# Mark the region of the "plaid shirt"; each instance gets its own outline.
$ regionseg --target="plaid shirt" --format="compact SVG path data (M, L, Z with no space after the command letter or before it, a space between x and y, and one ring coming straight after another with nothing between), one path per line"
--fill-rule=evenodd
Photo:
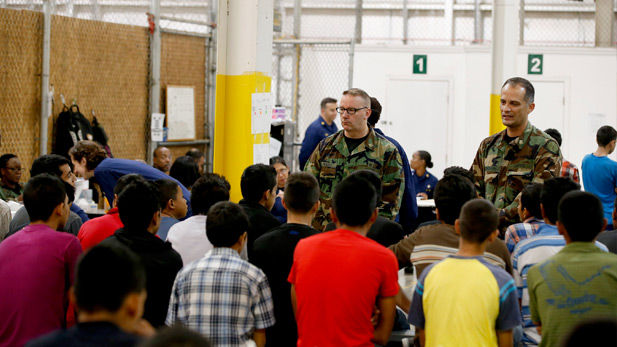
M203 258L184 267L177 275L172 291L166 323L168 325L179 323L209 338L213 346L249 346L254 329L264 329L275 324L271 291L267 280L262 270L241 259L238 253L230 248L220 247L211 249Z
M561 177L568 177L572 178L575 182L580 183L579 172L578 168L571 162L567 161L564 160L562 166L560 174Z
M530 217L523 222L522 223L518 223L508 226L505 233L505 242L509 252L512 253L514 249L516 244L523 240L535 235L539 227L545 224L543 220L534 217Z

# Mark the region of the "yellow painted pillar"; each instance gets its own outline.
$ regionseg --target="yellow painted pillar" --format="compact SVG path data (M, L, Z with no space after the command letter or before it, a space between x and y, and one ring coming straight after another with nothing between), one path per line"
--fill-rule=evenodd
M502 131L505 127L502 123L500 109L500 97L502 84L509 78L516 76L516 57L518 48L519 18L519 2L525 0L494 0L492 16L493 26L492 51L492 71L490 105L490 135Z
M272 60L273 10L273 0L218 0L217 70L215 112L214 147L214 172L225 176L231 185L230 201L238 202L241 198L240 181L243 170L250 165L259 162L267 164L269 143L269 125L258 126L253 110L257 107L257 113L266 111L271 117L271 97L265 93L270 93ZM270 106L260 108L253 100L256 99L270 99ZM261 113L260 117L267 116Z

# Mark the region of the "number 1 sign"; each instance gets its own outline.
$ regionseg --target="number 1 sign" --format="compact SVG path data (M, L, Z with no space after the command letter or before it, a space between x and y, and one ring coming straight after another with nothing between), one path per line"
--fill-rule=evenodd
M528 74L531 75L542 75L543 71L543 55L541 54L529 54L528 57Z

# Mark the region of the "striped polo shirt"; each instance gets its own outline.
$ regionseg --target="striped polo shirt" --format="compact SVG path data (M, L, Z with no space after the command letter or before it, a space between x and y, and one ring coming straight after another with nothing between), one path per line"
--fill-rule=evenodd
M522 241L516 245L512 254L513 276L516 284L518 297L521 301L521 305L523 322L523 334L522 343L526 346L534 346L538 345L541 339L531 319L529 304L529 298L527 280L527 274L530 268L556 254L566 245L565 240L559 233L555 225L545 224L538 229L536 235ZM596 242L597 247L605 251L609 251L603 244Z

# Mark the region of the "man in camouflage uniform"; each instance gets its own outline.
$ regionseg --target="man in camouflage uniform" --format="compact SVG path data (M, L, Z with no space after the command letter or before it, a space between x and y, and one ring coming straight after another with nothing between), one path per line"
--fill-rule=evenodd
M367 120L371 113L369 96L364 90L354 88L344 92L337 111L341 116L342 130L321 141L310 157L304 170L317 177L320 187L320 205L312 224L315 229L323 231L326 225L331 222L330 213L332 194L335 186L352 172L361 169L374 171L380 176L383 186L382 201L378 204L379 214L390 219L394 219L399 210L404 189L404 179L402 159L395 146L368 126Z
M528 115L535 109L534 98L535 91L531 83L523 78L516 77L507 80L504 84L501 91L501 111L502 121L506 129L483 140L479 147L472 166L479 195L493 203L500 212L500 224L502 228L510 224L519 222L517 208L520 200L518 197L526 185L532 182L542 183L547 179L559 176L562 163L562 158L559 146L555 140L542 131L533 126L528 120Z

